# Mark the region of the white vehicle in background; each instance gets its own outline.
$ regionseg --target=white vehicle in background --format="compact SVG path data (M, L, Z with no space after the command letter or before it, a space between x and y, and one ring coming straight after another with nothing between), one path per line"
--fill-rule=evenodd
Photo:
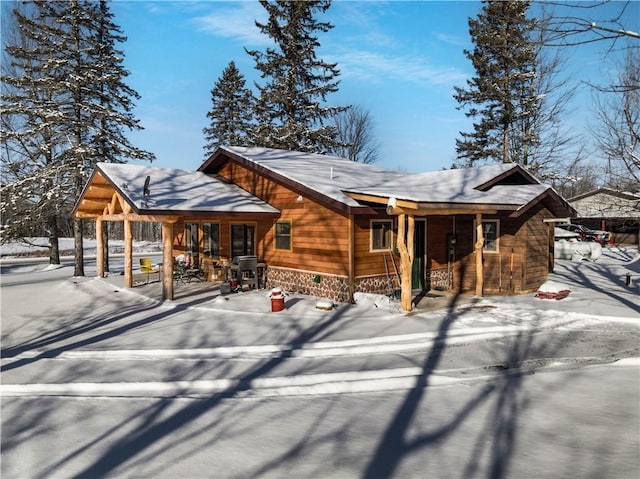
M575 261L580 261L585 260L596 261L602 254L602 247L599 242L591 241L581 241L579 233L556 227L555 226L554 233L555 240L554 245L554 254L556 259L565 259Z

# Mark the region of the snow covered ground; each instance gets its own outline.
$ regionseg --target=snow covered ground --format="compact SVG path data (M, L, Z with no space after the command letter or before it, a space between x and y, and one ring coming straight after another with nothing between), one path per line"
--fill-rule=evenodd
M426 303L407 316L385 297L362 295L356 305L338 305L331 312L316 309L316 298L288 294L284 312L272 313L266 291L222 296L209 284L177 285L177 301L160 302L158 282L131 289L122 289L121 259L114 258L110 278L73 278L71 265L52 268L42 263L3 260L0 281L2 324L2 477L319 477L356 478L487 477L596 477L637 478L640 473L640 261L633 248L606 248L597 262L558 261L545 291L571 291L564 300L538 299L535 295L425 299ZM151 254L154 248L138 244L137 250ZM88 276L96 269L88 263Z

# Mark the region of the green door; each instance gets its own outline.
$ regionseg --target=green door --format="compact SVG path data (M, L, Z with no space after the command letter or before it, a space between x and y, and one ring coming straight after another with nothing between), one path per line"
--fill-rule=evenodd
M425 286L425 265L426 243L426 222L423 218L422 220L415 220L414 243L414 259L412 267L412 289L424 290Z

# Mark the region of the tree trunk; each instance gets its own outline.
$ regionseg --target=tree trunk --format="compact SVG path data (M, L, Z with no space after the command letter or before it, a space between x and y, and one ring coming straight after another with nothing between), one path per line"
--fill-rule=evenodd
M57 223L57 218L54 214L47 219L49 234L49 263L59 265L60 263L59 238Z
M503 163L509 163L508 137L509 137L508 129L508 125L505 125L503 129Z
M59 241L57 235L54 234L50 234L49 239L49 264L53 264L60 265Z
M74 240L75 265L74 276L85 276L84 269L83 242L83 235L82 220L78 219L74 221Z
M99 242L101 239L103 246L103 255L104 259L103 266L103 272L107 273L111 270L109 270L109 234L110 222L104 222L103 224L102 239L96 238Z

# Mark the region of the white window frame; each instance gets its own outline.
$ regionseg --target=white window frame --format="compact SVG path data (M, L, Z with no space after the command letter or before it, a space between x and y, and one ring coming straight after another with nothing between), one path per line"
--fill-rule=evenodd
M483 236L484 240L483 245L483 253L496 254L500 252L499 246L500 230L500 219L482 219L483 229ZM490 249L487 246L485 229L484 225L487 223L491 223L495 224L495 230L496 234L495 239L495 246ZM474 219L474 243L478 242L477 241L477 223Z
M370 252L384 252L391 251L393 246L393 219L371 219L370 222ZM390 244L386 247L382 248L374 248L374 224L387 224L389 229L388 232L389 236L388 240Z

